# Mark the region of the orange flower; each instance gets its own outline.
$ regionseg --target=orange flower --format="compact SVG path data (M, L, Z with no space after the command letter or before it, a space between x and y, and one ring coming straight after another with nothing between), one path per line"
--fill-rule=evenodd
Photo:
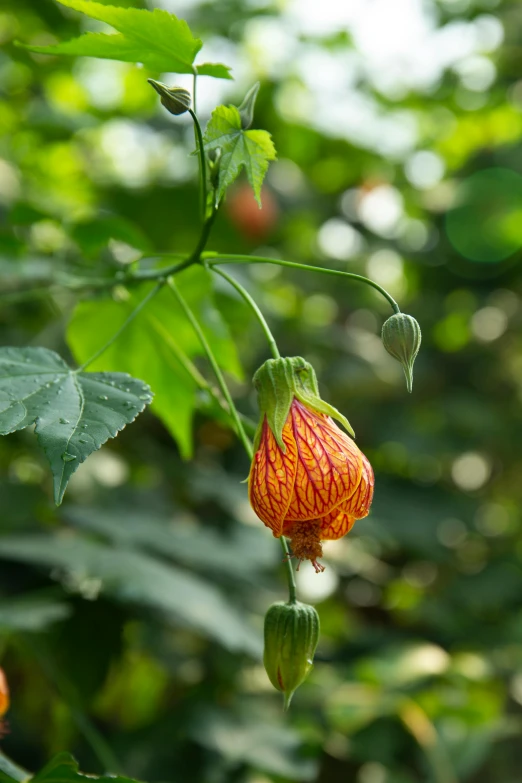
M336 540L349 532L356 520L368 515L373 495L374 477L370 464L351 438L334 423L331 416L338 418L349 428L348 422L333 408L319 398L314 370L300 358L267 361L255 377L263 416L256 440L256 450L249 478L249 494L251 505L264 524L271 528L275 537L288 536L292 541L293 554L300 560L310 559L317 571L324 569L316 560L322 555L321 540ZM287 411L283 423L280 415Z
M0 667L0 719L7 712L10 703L9 698L9 691L6 678L4 672Z

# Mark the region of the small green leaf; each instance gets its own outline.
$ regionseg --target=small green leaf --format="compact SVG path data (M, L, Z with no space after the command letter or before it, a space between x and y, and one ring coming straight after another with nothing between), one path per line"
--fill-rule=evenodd
M183 359L201 356L203 352L201 345L190 324L167 289L156 295L153 302L142 311L117 340L93 365L93 369L119 369L146 379L156 393L151 409L163 422L176 441L184 458L190 458L192 451L192 420L196 405L196 384L183 365ZM81 363L90 356L119 329L145 293L141 290L139 296L133 294L125 302L116 302L111 299L81 302L76 308L68 329L68 342L77 360ZM190 306L195 311L221 367L241 378L242 372L234 343L224 322L214 304L212 294L212 281L208 272L201 267L195 266L184 271L179 281L180 290Z
M135 418L153 398L150 388L141 381L122 373L89 373L72 370L58 354L46 348L0 348L0 434L5 435L35 423L38 440L50 464L54 479L54 497L57 504L61 503L69 479L83 461Z
M262 183L270 161L276 160L276 153L270 134L263 130L243 130L239 111L236 106L217 106L212 114L204 135L204 145L207 152L217 149L221 149L218 184L216 197L219 202L227 189L235 180L243 167L253 189L257 202L261 206L260 196Z
M87 0L57 0L64 6L79 11L92 18L110 25L117 30L119 34L87 33L69 41L47 46L20 45L36 53L95 57L142 64L153 71L183 73L200 73L221 78L230 78L229 69L222 65L203 64L200 69L192 64L202 45L201 40L193 36L186 22L162 9L146 10L113 6Z
M211 76L215 78L227 79L231 80L233 78L230 73L230 67L222 64L204 63L205 64L196 65L197 74L200 75Z
M66 752L62 752L55 756L46 766L30 779L32 783L92 783L92 781L99 781L99 783L134 783L133 779L120 776L100 776L86 775L79 772L78 764L72 755Z

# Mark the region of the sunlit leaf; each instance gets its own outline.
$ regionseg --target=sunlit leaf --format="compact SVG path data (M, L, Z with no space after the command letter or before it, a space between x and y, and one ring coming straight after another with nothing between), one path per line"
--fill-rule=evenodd
M62 752L57 755L41 770L30 779L35 783L87 783L94 780L100 783L133 783L133 779L120 776L100 776L86 775L79 772L78 764L72 755L66 752Z
M169 290L165 288L152 300L125 330L115 343L91 366L96 369L113 369L124 370L147 380L156 394L151 409L163 422L177 442L183 457L189 457L192 451L192 421L196 403L196 383L183 365L183 357L195 357L203 354L203 349L192 327ZM90 356L120 328L146 292L141 289L122 302L116 302L111 299L84 301L76 307L68 329L68 343L80 363ZM242 374L236 349L225 324L213 302L211 279L202 267L193 267L180 274L177 284L191 307L195 311L221 367L240 378Z
M53 474L55 503L60 504L70 478L82 462L135 418L152 399L151 389L141 381L122 373L89 373L71 369L57 353L44 348L0 348L0 434L5 435L34 424L39 443L48 459Z
M162 9L147 10L117 7L88 0L57 0L64 6L79 11L92 18L110 25L117 30L117 34L94 33L89 32L69 41L46 46L22 45L36 53L95 57L142 64L153 71L181 73L198 73L219 78L230 78L229 70L226 66L218 64L205 64L194 66L194 60L202 45L201 40L193 36L186 22Z
M241 170L245 170L249 182L253 189L257 202L261 206L260 196L262 183L268 168L269 162L276 159L276 152L270 134L263 130L243 130L239 110L234 106L222 106L217 107L212 114L204 135L204 145L207 152L218 149L222 152L219 161L219 176L217 192L217 201L221 200L227 188L235 181Z

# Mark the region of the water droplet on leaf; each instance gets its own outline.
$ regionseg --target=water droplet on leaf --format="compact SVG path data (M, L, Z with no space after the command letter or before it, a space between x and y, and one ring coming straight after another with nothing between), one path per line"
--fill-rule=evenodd
M107 399L108 401L108 397L105 395L99 395L98 399L106 401Z
M75 460L76 456L66 452L65 452L61 455L61 459L65 462L70 462Z

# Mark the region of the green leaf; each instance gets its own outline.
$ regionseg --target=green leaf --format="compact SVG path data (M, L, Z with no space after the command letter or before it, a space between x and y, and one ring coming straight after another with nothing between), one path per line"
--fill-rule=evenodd
M40 632L52 624L68 618L72 609L65 603L40 595L27 594L22 596L9 599L3 599L0 608L0 635L7 631Z
M201 40L193 36L187 23L164 10L156 9L152 11L101 4L92 0L57 0L64 6L79 11L92 18L110 25L117 30L119 34L93 33L89 32L69 41L47 46L20 45L36 53L95 57L142 64L153 71L183 73L199 73L220 78L230 78L229 70L225 65L213 64L193 65L195 57L202 47Z
M207 152L217 149L221 150L217 196L218 203L227 189L235 180L244 167L249 182L253 189L257 202L261 206L260 196L262 184L270 161L276 160L276 152L270 134L263 130L243 130L239 111L236 106L217 106L212 114L204 135L204 145Z
M183 366L183 357L193 358L204 354L201 345L191 326L170 292L165 287L129 325L118 339L92 366L96 369L119 369L145 378L154 390L155 396L151 409L161 419L176 441L184 458L189 458L192 452L192 420L196 405L196 383ZM86 360L118 330L145 294L145 289L137 294L133 293L127 301L117 303L111 299L86 301L76 307L68 329L67 338L72 351L79 362ZM241 379L242 372L234 343L223 320L213 302L211 279L208 272L201 267L194 266L179 275L179 288L198 318L221 367Z
M65 536L34 535L0 537L0 558L46 566L56 575L56 568L67 574L67 587L76 583L79 590L84 580L97 579L105 591L127 604L133 603L159 612L175 623L196 630L233 651L244 651L256 657L261 656L261 637L252 629L244 615L218 590L204 579L155 557L127 549L120 544L115 548L83 539L69 534Z
M53 474L55 503L60 504L69 480L78 467L88 456L135 419L152 398L151 389L141 381L121 373L89 373L72 370L58 354L46 348L0 348L0 434L5 435L34 424L39 443L47 457Z
M85 775L79 772L78 764L72 755L66 752L62 752L55 756L44 768L31 778L32 783L89 783L94 780L99 781L99 783L134 783L133 779L121 776L101 776Z

